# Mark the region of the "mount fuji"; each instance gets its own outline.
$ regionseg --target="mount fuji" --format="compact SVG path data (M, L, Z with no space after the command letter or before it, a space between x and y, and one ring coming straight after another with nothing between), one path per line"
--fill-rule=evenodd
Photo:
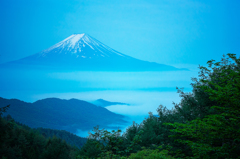
M121 53L111 48L92 37L87 34L74 34L56 44L51 47L40 52L16 61L9 62L5 65L16 67L37 68L69 70L92 71L165 71L188 70L176 68L172 66L150 62L145 61L134 58Z

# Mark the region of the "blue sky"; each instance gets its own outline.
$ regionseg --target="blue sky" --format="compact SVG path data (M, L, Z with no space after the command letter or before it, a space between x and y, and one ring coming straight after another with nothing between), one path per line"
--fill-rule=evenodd
M182 67L182 66L191 67L199 64L203 65L209 60L214 59L219 60L223 54L231 52L240 55L240 47L239 43L240 35L240 23L239 19L240 15L240 0L113 0L103 0L105 1L94 0L1 0L0 11L0 43L1 41L0 63L16 60L38 52L51 46L74 33L86 33L97 39L112 48L130 56L144 60Z

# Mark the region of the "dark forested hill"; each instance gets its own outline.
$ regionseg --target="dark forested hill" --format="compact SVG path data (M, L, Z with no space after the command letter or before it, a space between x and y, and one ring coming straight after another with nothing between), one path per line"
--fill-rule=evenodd
M48 159L52 158L65 159L76 159L79 149L70 145L62 139L55 136L51 137L46 137L42 135L39 131L32 129L26 125L20 124L12 119L9 114L6 118L2 118L2 114L6 108L0 107L0 158L3 159ZM80 141L79 146L83 146L86 140L86 139L75 136L69 140L75 140L77 137L77 141Z
M36 130L41 133L44 137L49 138L55 137L54 136L63 140L67 143L72 146L76 146L76 147L80 148L86 143L87 139L88 138L83 138L75 135L64 130L56 130L44 128L37 128Z
M74 133L79 129L82 130L90 130L94 127L98 125L107 129L109 124L117 124L121 125L127 122L123 120L124 116L111 112L103 107L99 107L90 103L80 100L75 99L65 100L60 99L56 98L50 98L39 100L33 103L29 103L15 99L8 99L0 98L0 108L7 105L11 105L9 109L4 115L10 114L16 121L27 125L33 128L39 128L37 127L48 128L52 129L65 130Z

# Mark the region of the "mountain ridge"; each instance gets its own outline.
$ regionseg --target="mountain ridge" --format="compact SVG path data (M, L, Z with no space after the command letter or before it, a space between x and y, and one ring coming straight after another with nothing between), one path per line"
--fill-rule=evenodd
M7 105L11 105L7 112L3 114L5 116L9 114L13 117L16 121L29 126L33 128L38 128L38 127L54 129L65 130L76 134L78 130L90 130L94 127L98 125L105 128L112 128L107 125L116 124L120 125L128 123L124 120L125 116L118 114L112 112L103 107L99 107L88 102L76 99L67 100L63 100L58 98L48 98L36 101L37 102L29 103L16 99L6 99L0 97L0 107L3 107Z
M7 63L8 65L28 67L44 68L67 69L85 71L166 71L189 70L187 69L181 69L168 65L163 64L159 64L154 62L143 61L121 53L102 43L96 39L87 34L83 33L84 34L73 34L65 39L50 47L40 52L26 57L19 60L14 61Z

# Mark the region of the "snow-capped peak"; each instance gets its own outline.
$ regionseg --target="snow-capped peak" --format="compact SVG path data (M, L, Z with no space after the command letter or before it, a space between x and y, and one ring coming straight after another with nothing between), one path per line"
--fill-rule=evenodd
M65 47L67 44L69 48L70 47L74 48L74 47L79 40L84 37L85 33L81 34L73 34L65 39L54 45L45 51L49 51L55 48L63 46L61 47Z
M28 69L29 66L38 66L35 68L53 68L54 70L60 68L61 70L70 69L93 71L93 70L100 71L137 71L139 70L143 71L169 70L177 70L174 67L155 63L151 63L144 61L139 60L129 56L123 54L113 49L102 43L96 39L86 34L74 34L56 44L49 48L40 52L16 61L16 65L12 65L15 66L26 65Z
M70 45L74 47L75 45L85 34L73 34L71 37L71 39L69 39Z
M73 57L80 58L78 57L86 58L113 57L119 56L124 57L129 57L125 55L120 53L113 49L105 45L99 41L84 33L81 34L73 34L65 39L45 50L44 50L38 54L38 57L45 57L49 55L56 54L68 54L72 56Z

